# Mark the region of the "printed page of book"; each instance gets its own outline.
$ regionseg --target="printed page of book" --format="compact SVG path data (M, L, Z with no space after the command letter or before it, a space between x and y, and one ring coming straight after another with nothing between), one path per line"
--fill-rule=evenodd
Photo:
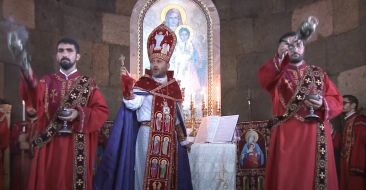
M220 118L220 116L209 116L207 117L203 117L195 139L195 143L201 143L212 142L214 138L215 134L219 124Z
M207 136L207 142L213 142L214 140L215 135L218 129L220 121L220 116L208 116L207 127L208 131Z
M213 138L212 142L217 143L224 143L231 142L233 137L239 116L240 115L230 115L228 116L222 116L221 115L219 124L215 133L214 140Z

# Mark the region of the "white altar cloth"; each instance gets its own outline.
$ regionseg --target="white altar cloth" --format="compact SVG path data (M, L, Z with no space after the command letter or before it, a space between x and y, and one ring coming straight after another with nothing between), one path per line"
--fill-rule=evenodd
M191 152L189 153L189 157L191 172L193 187L194 190L235 190L236 170L236 144L193 144L191 148Z

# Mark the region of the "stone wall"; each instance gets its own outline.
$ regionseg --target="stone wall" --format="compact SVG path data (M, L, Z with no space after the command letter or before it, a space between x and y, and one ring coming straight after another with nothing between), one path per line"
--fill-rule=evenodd
M366 32L366 2L362 0L256 0L213 0L219 13L221 26L221 60L222 94L222 114L240 114L240 121L248 119L247 93L250 88L252 99L252 120L268 119L271 115L271 101L269 97L259 86L256 73L259 67L276 52L278 38L284 33L291 30L296 30L302 20L309 15L316 15L320 21L318 32L307 45L306 61L310 63L323 67L335 83L339 84L340 92L345 93L356 93L365 107L366 94L360 91L354 78L345 76L358 76L357 79L365 81L365 77L358 68L365 65L366 40L364 36ZM129 23L135 0L0 0L0 45L0 64L4 64L0 69L4 74L4 89L0 93L6 99L14 105L13 119L19 119L21 101L18 95L18 69L10 64L12 60L6 47L6 29L5 21L10 18L17 24L25 26L29 34L29 49L32 56L32 64L38 76L55 71L57 67L54 60L55 52L55 44L61 36L70 36L80 40L82 60L78 63L78 67L83 73L95 77L106 99L111 111L109 119L114 119L121 97L119 77L119 69L123 56L127 66L129 62ZM358 89L357 93L352 91Z
M5 83L4 79L5 81L4 74L4 64L2 63L0 63L0 98L3 98L4 96L4 87Z
M108 104L111 111L109 119L114 119L121 100L121 90L120 86L119 73L121 62L121 56L126 57L125 62L128 66L129 58L129 19L135 1L123 0L80 0L76 1L68 0L0 0L0 45L0 61L1 65L0 69L1 77L5 79L0 81L0 95L14 105L13 110L13 118L16 120L20 118L21 108L21 101L18 94L19 72L17 68L11 64L13 61L6 46L6 33L8 30L9 20L19 26L25 26L29 35L28 47L29 51L32 56L32 65L38 77L56 71L58 67L55 63L55 46L57 42L61 37L66 36L73 37L79 41L81 48L81 59L78 63L78 69L83 73L96 79L98 85L106 98Z

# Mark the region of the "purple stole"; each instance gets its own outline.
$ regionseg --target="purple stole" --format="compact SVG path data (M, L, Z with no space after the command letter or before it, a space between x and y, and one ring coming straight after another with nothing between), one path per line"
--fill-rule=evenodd
M149 142L145 166L144 185L144 189L159 189L163 190L172 189L177 189L177 146L176 142L177 142L175 129L176 117L176 103L182 100L182 94L179 85L172 76L172 73L168 72L168 82L165 84L161 84L155 81L148 75L141 77L134 87L147 91L153 95L152 107Z

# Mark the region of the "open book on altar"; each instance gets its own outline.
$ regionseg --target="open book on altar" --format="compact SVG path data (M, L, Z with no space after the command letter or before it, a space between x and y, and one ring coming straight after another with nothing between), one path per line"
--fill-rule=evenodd
M195 139L195 143L207 143L205 142L214 143L224 143L231 142L232 140L239 116L240 115L232 115L228 116L211 116L203 117L199 128Z

